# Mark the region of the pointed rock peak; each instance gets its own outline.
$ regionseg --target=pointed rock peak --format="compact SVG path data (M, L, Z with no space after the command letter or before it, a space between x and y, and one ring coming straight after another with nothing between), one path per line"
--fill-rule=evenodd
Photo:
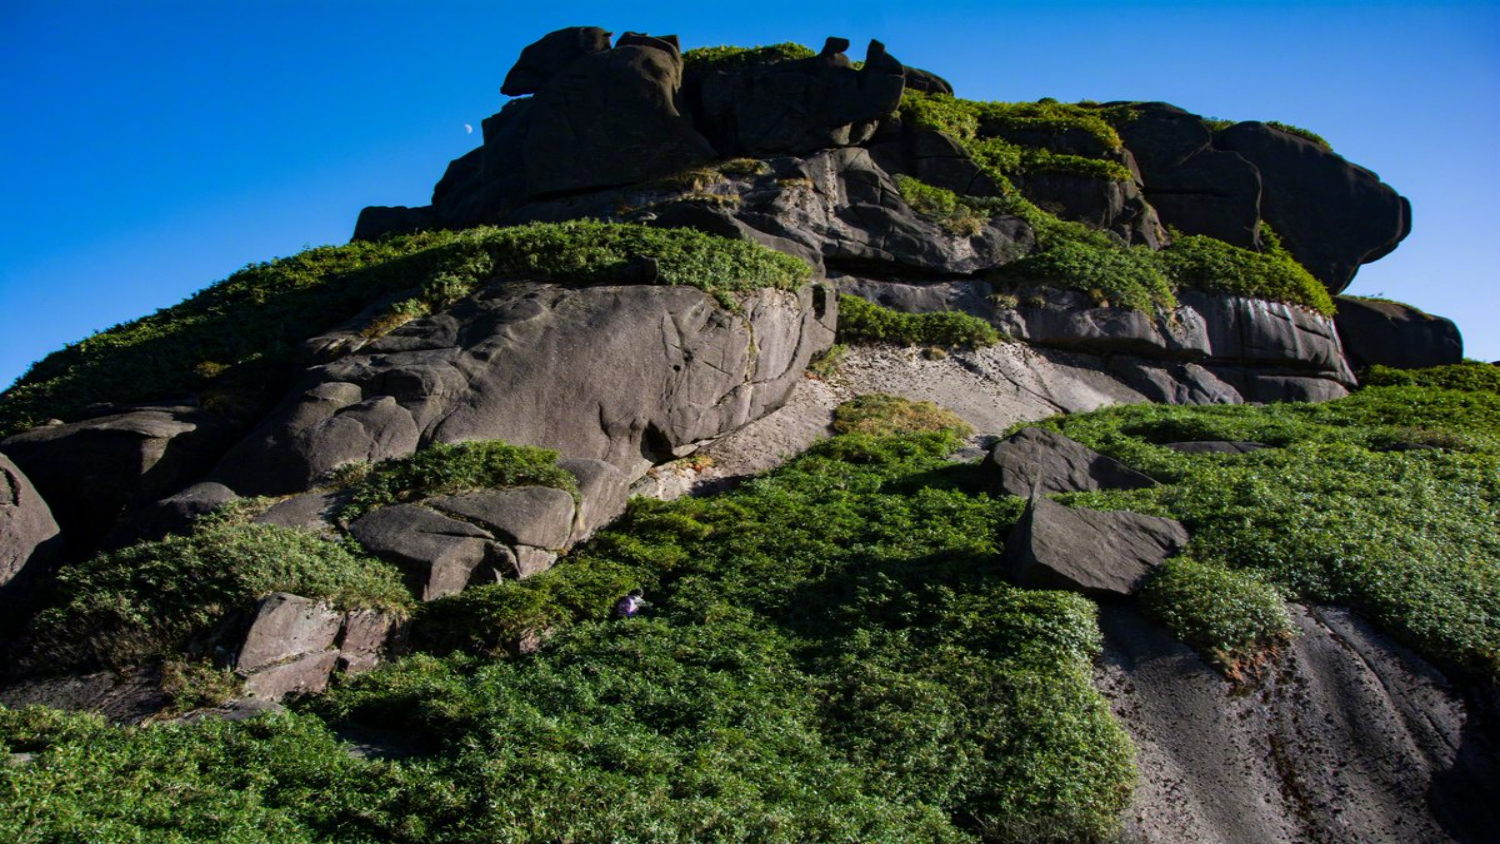
M852 43L847 39L838 37L828 37L822 50L818 56L827 59L846 53Z
M875 72L902 75L906 73L903 65L888 53L884 44L878 40L872 38L867 47L865 62L862 72Z

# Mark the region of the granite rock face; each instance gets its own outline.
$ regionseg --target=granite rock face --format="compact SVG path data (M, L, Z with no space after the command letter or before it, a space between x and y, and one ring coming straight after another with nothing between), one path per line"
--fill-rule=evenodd
M1134 489L1155 486L1154 480L1109 457L1100 454L1057 432L1041 428L1025 428L993 445L980 466L984 482L994 493L1023 497L1039 494L1117 489Z
M272 593L259 602L243 632L232 645L232 666L243 681L246 695L253 700L276 701L291 694L311 694L323 691L334 673L357 674L375 667L383 658L390 642L400 637L402 624L396 615L368 609L340 611L323 602L288 593Z
M1358 368L1380 365L1402 368L1419 368L1460 363L1463 358L1463 339L1452 320L1430 315L1410 306L1392 302L1341 296L1336 299L1337 310L1335 324L1351 366Z
M565 457L603 459L631 476L777 408L814 354L832 343L833 297L816 284L791 292L764 289L747 295L739 311L726 311L700 290L685 287L611 286L572 288L551 284L495 283L431 318L414 321L347 357L306 371L305 385L225 457L214 474L241 494L291 493L306 489L342 463L406 456L425 443L491 439L558 449Z
M6 615L29 598L34 588L50 573L61 558L62 544L59 529L48 507L21 469L0 453L0 608Z
M1034 494L1020 522L1008 538L1002 559L1009 577L1021 585L1031 588L1074 591L1095 599L1113 599L1134 595L1151 571L1187 544L1188 533L1174 520L1125 512L1108 512L1066 507Z

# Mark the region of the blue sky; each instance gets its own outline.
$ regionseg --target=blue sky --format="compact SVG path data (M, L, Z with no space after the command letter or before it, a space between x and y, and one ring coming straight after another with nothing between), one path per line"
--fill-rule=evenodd
M881 39L898 59L949 77L960 96L978 99L1162 99L1203 114L1232 119L1275 119L1312 128L1413 200L1415 231L1394 255L1362 269L1350 292L1394 297L1458 321L1471 357L1500 360L1500 275L1491 249L1500 241L1494 198L1500 175L1500 2L1147 2L785 3L657 3L640 12L620 3L365 2L77 2L73 0L5 0L0 5L0 113L7 117L0 141L0 384L7 384L39 356L93 332L171 304L248 263L347 240L360 207L371 204L424 204L447 162L478 144L466 131L504 104L497 87L524 45L556 27L580 25L681 35L684 47L800 41L817 47L827 35Z

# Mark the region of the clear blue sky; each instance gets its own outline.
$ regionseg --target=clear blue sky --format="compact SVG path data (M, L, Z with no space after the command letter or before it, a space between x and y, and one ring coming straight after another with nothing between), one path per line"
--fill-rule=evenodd
M246 264L349 238L359 208L371 204L425 204L446 163L479 143L465 131L504 104L497 87L524 44L567 24L680 35L685 47L797 40L817 47L827 35L883 40L898 59L946 75L962 96L978 99L1159 99L1223 119L1275 119L1316 129L1350 160L1374 170L1413 201L1415 231L1395 254L1360 271L1351 292L1391 296L1458 321L1471 357L1500 360L1497 194L1500 184L1500 2L1014 2L654 3L635 13L624 3L391 2L273 2L0 0L0 113L6 117L0 139L0 386L19 376L30 362L70 341L173 303Z

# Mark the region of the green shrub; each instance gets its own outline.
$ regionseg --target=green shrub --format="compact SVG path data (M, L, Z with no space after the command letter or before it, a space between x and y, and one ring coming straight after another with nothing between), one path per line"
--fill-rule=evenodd
M1262 253L1240 248L1211 237L1174 232L1172 244L1155 255L1164 275L1175 285L1254 298L1297 304L1331 316L1336 309L1327 289L1289 254L1268 226L1262 225L1262 235L1266 248Z
M836 343L814 356L810 361L808 367L808 374L821 380L828 380L837 376L840 367L849 352L849 346L843 343Z
M1005 267L1003 275L1011 278L1047 281L1058 285L1088 292L1098 306L1117 306L1150 312L1175 307L1177 302L1172 290L1157 264L1155 253L1143 246L1127 248L1116 246L1107 247L1081 241L1061 243L1045 251L1028 256Z
M747 48L727 45L695 48L682 53L685 70L695 74L700 73L705 74L721 70L732 70L757 65L809 58L818 55L815 51L803 45L791 42L785 42L767 46L760 46Z
M632 261L643 255L657 259L660 284L692 286L714 295L726 308L735 306L734 293L765 287L794 290L810 278L810 269L799 260L748 242L726 240L694 231L584 221L499 228L481 227L459 232L431 232L308 250L290 258L251 266L156 314L106 330L44 358L0 398L0 437L56 417L69 420L88 404L135 402L198 392L212 409L251 414L273 399L289 377L299 342L350 319L380 297L417 286L422 295L408 306L412 313L442 307L493 277L529 278L588 284L615 281Z
M121 666L178 655L190 643L205 639L229 614L250 609L259 598L274 592L288 592L329 602L343 609L370 607L401 613L413 603L394 566L362 555L344 543L325 540L310 532L275 526L209 521L187 536L175 536L107 553L68 567L58 574L61 605L41 611L33 626L37 668L96 663Z
M557 465L557 452L530 446L514 446L498 440L451 443L435 443L408 457L388 460L376 465L360 480L352 486L350 496L340 513L340 518L349 523L379 507L478 490L522 486L547 486L577 493L576 478Z
M961 201L958 196L951 191L928 185L914 178L899 173L894 179L903 199L919 215L935 223L951 235L971 237L980 233L989 219L989 215L973 203Z
M839 434L857 433L877 436L933 432L949 432L960 438L967 438L973 434L973 427L951 411L926 401L913 401L901 397L877 393L858 396L839 405L834 411L833 428Z
M1463 363L1415 369L1400 369L1379 365L1372 366L1362 378L1362 384L1366 387L1395 386L1410 386L1427 387L1474 392L1500 393L1500 366L1474 361L1467 361Z
M1179 557L1163 563L1140 594L1145 610L1164 624L1180 640L1200 650L1207 660L1234 677L1253 671L1263 656L1291 639L1296 631L1279 592L1249 571L1238 571L1197 561L1187 557Z
M895 311L851 295L840 295L837 339L843 343L891 343L903 345L933 345L955 347L978 348L993 345L1001 339L998 331L986 321L961 312L904 313Z

